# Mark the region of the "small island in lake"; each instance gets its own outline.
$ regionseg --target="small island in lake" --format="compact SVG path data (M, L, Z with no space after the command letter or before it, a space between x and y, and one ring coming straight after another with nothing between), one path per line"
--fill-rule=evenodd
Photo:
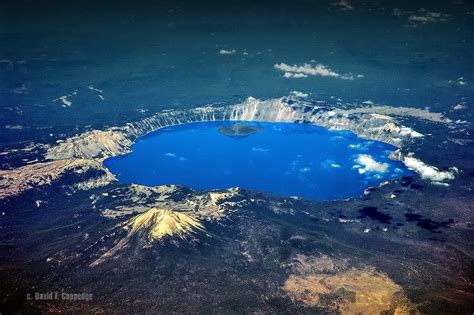
M230 136L247 136L255 133L263 129L260 127L238 123L234 123L234 124L227 126L219 126L218 129L221 133Z

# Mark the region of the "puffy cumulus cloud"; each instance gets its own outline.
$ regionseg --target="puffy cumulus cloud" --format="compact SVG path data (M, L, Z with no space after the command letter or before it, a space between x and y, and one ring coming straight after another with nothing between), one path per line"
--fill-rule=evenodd
M341 76L339 74L335 72L330 70L330 69L323 65L319 64L313 67L312 65L305 63L305 64L301 66L295 65L291 66L284 63L279 63L281 64L275 64L275 66L274 67L282 71L289 73L300 73L308 75L315 75L324 76L337 77Z
M236 53L236 50L234 49L230 50L222 49L219 51L219 54L223 55L227 55Z
M401 136L409 136L412 138L419 138L424 137L424 135L408 127L403 126L400 128L400 132L399 132Z
M428 165L421 161L422 160L417 159L411 155L409 155L403 159L403 163L405 164L407 168L418 173L423 179L431 181L435 183L444 182L442 181L451 180L455 178L454 174L458 172L457 168L453 167L448 171L441 171L436 167Z
M303 73L299 73L285 72L284 75L285 78L305 78L309 76Z
M291 91L290 94L297 97L304 98L308 97L310 95L308 94L303 92L297 91Z
M346 74L342 75L321 64L318 64L314 66L310 64L306 63L302 65L290 65L283 63L273 65L275 68L284 72L284 77L289 78L301 78L310 76L314 76L331 77L343 79L348 80L353 80L355 76Z
M367 172L385 172L389 169L389 164L387 163L380 163L374 160L372 156L367 154L361 154L357 156L356 162L360 165L356 165L355 168L358 168L359 174L363 174Z
M53 102L55 102L59 100L62 102L62 107L71 107L72 105L72 101L69 99L67 98L74 96L75 96L79 93L78 92L76 89L75 91L69 94L65 95L53 100Z
M73 103L69 100L67 95L65 96L63 96L59 97L59 100L61 100L63 104L62 107L70 107L72 104Z

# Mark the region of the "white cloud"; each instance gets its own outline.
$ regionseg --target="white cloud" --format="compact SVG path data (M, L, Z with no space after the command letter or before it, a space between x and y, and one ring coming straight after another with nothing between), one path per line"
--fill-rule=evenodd
M416 172L425 180L429 180L433 182L441 182L446 180L450 180L454 179L454 175L457 171L457 169L453 167L448 171L441 171L437 168L426 164L420 160L412 156L408 156L403 159L403 163L405 164L407 168Z
M221 49L219 52L219 54L223 55L227 55L236 53L236 50L235 49L231 50Z
M311 171L311 168L309 167L305 167L300 169L299 168L299 172L306 173Z
M449 183L441 182L432 182L432 184L440 186L446 186L446 187L451 185L447 184Z
M321 64L318 64L314 66L310 64L306 63L302 65L290 65L283 63L273 65L275 68L284 72L284 77L289 78L300 78L304 77L313 76L331 77L349 80L353 80L355 76L348 74L340 74ZM359 74L357 77L361 77Z
M291 66L284 63L279 63L281 64L275 64L274 67L282 71L289 73L300 73L308 75L330 76L331 77L339 77L340 75L326 67L326 66L319 64L313 67L312 65L305 63L305 64L301 66L295 65Z
M327 169L330 168L341 168L341 165L332 160L330 160L328 159L321 163L322 167Z
M61 107L70 107L72 105L72 101L69 100L68 97L75 96L79 93L78 92L76 89L75 91L67 95L65 95L53 100L53 102L60 100L62 103Z
M60 99L58 100L61 100L63 104L62 106L65 107L69 107L73 104L72 103L69 99L68 101L68 96L62 96L58 98Z
M467 84L463 77L459 77L457 80L458 84L461 85L465 85Z
M297 73L285 72L284 75L285 78L305 78L309 76L303 73Z
M408 17L408 21L412 23L419 23L424 24L438 22L443 22L447 21L450 16L449 14L445 14L436 12L428 12L420 11L420 14L416 15L412 15Z
M458 111L460 111L466 109L466 107L465 103L460 103L456 104L454 107L453 105L453 110Z
M176 157L176 154L174 153L166 153L165 156L172 157Z
M463 78L465 77L460 77L454 80L448 80L448 83L451 84L455 84L463 86L467 85L467 83L465 79Z
M358 170L360 174L363 174L367 172L386 172L389 167L388 163L380 163L374 160L371 155L365 154L361 154L357 157L356 161L359 165Z
M268 149L261 148L257 147L252 147L252 149L250 149L254 152L257 152L264 153L268 152Z
M88 88L89 90L97 92L99 94L97 95L101 100L105 100L105 99L102 94L103 94L103 90L95 88L93 85L89 85Z
M298 91L291 91L290 94L297 97L304 98L308 97L309 95L309 94Z
M404 127L404 126L400 128L400 130L399 134L402 136L409 136L412 138L419 138L424 137L424 135L420 133L415 131L412 129L408 127Z
M345 11L349 10L353 10L353 8L347 0L340 0L339 2L333 3L333 5L338 6L341 10Z
M94 85L90 85L89 84L88 89L99 93L99 94L103 94L103 90L98 89L93 86Z
M25 128L21 125L5 125L4 127L5 129L14 130L20 130Z

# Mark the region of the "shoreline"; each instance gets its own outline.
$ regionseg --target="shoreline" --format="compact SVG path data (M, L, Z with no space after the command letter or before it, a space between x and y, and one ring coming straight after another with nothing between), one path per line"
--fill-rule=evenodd
M99 180L101 187L117 180L103 164L105 159L131 152L132 145L141 137L166 127L196 122L229 121L270 122L307 123L333 130L350 131L362 139L380 141L397 148L390 155L391 159L401 161L411 170L416 172L424 179L437 183L445 184L444 181L454 179L454 175L458 170L454 168L447 171L441 171L436 167L427 165L416 159L412 153L403 151L405 146L424 136L410 128L400 124L391 115L375 113L378 107L371 104L369 108L349 111L327 106L318 106L313 103L289 96L275 99L261 100L250 97L240 104L216 107L208 106L184 110L165 110L142 120L117 127L113 127L102 130L93 130L62 140L58 140L56 145L48 147L42 161L10 170L2 171L2 178L0 184L4 187L3 198L14 195L46 182L43 178L50 179L53 172L56 177L71 169L62 165L60 170L54 168L54 161L72 161L76 171L82 172L93 164L97 171L103 173L105 180ZM35 184L14 182L13 174L22 174L15 177L23 181L29 173L39 170L44 170L42 174L35 174L38 179ZM89 188L95 187L94 178L82 183L75 183L76 187ZM440 114L429 114L436 118L435 123L445 122L450 123L450 119L443 119ZM51 163L52 169L38 167L46 163ZM415 110L416 115L421 115L419 110ZM388 112L385 105L382 112Z

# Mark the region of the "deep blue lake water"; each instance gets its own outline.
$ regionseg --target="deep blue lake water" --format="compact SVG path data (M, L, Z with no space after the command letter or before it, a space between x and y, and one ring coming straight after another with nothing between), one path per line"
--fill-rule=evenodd
M168 184L178 184L197 189L222 189L239 186L243 188L274 193L285 196L299 196L314 200L327 200L342 199L361 195L366 187L377 185L383 181L402 176L409 173L402 163L390 160L387 155L396 148L381 142L365 140L348 131L333 131L313 125L286 123L266 123L244 122L262 128L258 133L241 137L224 135L217 128L233 122L200 122L165 128L141 138L132 146L133 153L105 160L104 165L112 171L121 183L135 183L150 186Z

